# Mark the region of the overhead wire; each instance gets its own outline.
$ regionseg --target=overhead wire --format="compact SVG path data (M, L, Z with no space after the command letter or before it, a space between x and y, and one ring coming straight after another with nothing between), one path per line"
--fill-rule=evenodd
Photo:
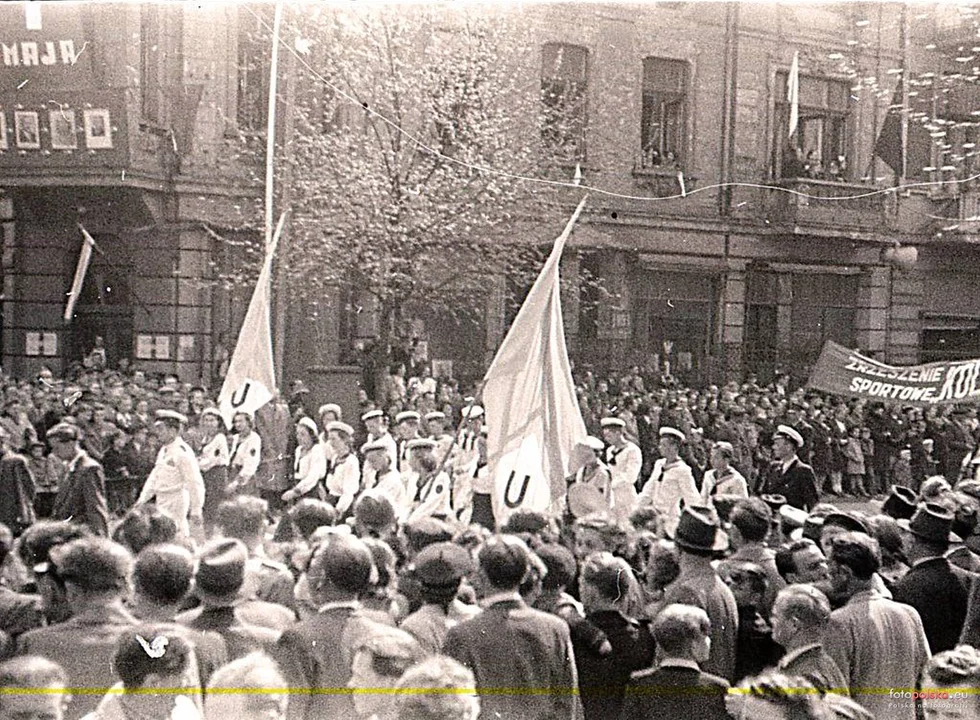
M813 201L842 202L895 193L911 189L967 183L980 179L980 172L965 178L939 181L925 181L901 184L854 194L825 196L815 195L785 186L741 181L710 184L666 196L656 196L625 194L580 182L559 180L529 176L479 164L470 163L444 154L378 111L363 103L331 82L306 61L303 56L248 5L242 5L312 76L339 96L361 107L366 112L387 125L421 150L442 160L481 173L494 175L512 180L554 187L565 187L620 199L643 202L654 202L687 199L694 195L712 190L728 188L745 188L767 190L783 193ZM678 180L682 175L682 170L678 169ZM800 178L801 183L807 178Z

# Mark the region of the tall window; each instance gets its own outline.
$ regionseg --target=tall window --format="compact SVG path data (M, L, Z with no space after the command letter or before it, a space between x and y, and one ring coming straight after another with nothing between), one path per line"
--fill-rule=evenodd
M788 138L790 106L786 101L788 72L779 72L774 90L777 96L773 169L774 176L780 178L809 177L817 179L845 181L852 177L852 155L850 133L851 106L849 84L845 82L801 75L799 81L799 97L798 126L792 138Z
M266 128L268 109L269 75L271 60L271 49L272 7L254 4L238 7L238 62L237 120L239 129L249 131L261 131Z
M645 168L661 166L672 167L683 165L687 94L687 62L658 58L646 58L643 62L643 72L641 126L641 167Z
M585 134L587 123L587 108L586 95L588 79L588 51L584 47L561 43L548 43L543 46L542 54L541 94L543 106L542 139L560 162L584 162L586 153Z

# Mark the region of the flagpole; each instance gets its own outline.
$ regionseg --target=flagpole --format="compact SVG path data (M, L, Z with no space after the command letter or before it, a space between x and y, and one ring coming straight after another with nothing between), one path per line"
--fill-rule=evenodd
M275 8L272 37L267 118L265 197L265 214L264 239L267 250L272 243L273 229L273 214L274 168L276 133L276 114L278 75L279 51L279 38L281 26L283 9L282 2L277 2Z

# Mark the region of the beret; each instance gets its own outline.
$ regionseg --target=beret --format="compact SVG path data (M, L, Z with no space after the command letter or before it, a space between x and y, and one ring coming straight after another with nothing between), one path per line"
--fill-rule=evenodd
M470 405L463 408L461 412L461 417L463 420L470 419L476 419L484 417L484 408L478 405Z
M304 416L297 421L297 426L306 428L310 432L315 440L319 432L319 429L316 423L311 418Z
M383 451L387 450L387 445L380 440L375 440L368 442L361 446L360 450L362 454L365 454L372 451L379 450Z
M426 421L439 420L446 420L445 412L437 411L426 413L425 418Z
M62 422L49 429L46 434L46 437L51 440L62 441L70 441L79 439L79 429L76 425Z
M395 418L396 424L399 423L409 421L418 421L422 418L419 413L415 411L404 411L398 413Z
M408 441L407 446L408 450L425 449L434 449L436 446L436 442L430 438L414 438Z
M186 416L173 410L162 409L155 412L155 420L173 425L184 425L188 421Z
M353 437L354 433L354 429L349 425L340 421L331 421L326 426L326 431L328 432L335 431Z
M321 405L317 413L319 417L328 412L333 412L338 418L343 414L339 405L332 403Z
M802 447L804 443L804 440L801 434L793 428L787 425L779 425L774 433L774 437L782 437L794 443L797 448Z
M368 420L375 418L379 418L384 416L383 410L378 409L374 409L366 412L361 415L361 420L366 422Z

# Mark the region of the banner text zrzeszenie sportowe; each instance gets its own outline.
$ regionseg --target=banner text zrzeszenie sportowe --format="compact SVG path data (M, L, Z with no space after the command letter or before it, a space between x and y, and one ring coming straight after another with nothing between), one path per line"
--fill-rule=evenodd
M933 363L901 367L886 365L828 340L825 344L806 387L834 394L925 407L935 405L980 402L980 359Z

